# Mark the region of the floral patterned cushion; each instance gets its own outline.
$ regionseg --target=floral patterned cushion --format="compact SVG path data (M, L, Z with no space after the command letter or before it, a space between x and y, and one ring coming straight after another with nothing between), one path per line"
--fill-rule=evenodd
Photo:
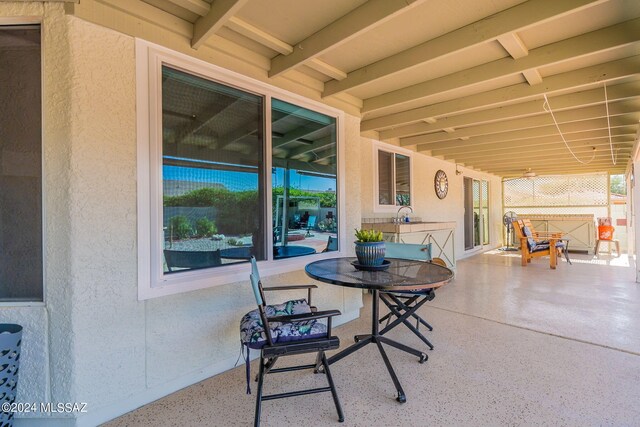
M305 339L325 337L327 333L327 329L325 325L316 320L306 321L284 323L270 322L271 332L271 336L274 343L292 341L301 339ZM243 316L240 325L240 332L242 344L254 349L260 349L265 345L267 341L259 310L255 309ZM282 304L274 305L267 305L265 310L268 317L298 314L310 313L311 309L305 298L298 300L292 300Z

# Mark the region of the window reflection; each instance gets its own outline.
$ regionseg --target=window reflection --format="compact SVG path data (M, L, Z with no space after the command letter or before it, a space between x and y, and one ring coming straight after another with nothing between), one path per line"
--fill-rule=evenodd
M245 262L252 253L259 259L265 259L263 160L263 101L262 97L163 66L162 75L162 128L163 221L165 273Z
M320 252L338 250L337 235L338 231L337 204L337 131L335 118L293 105L273 98L272 103L272 145L273 151L272 190L274 259L280 259L308 255Z
M407 156L395 154L396 201L396 205L401 206L408 206L411 204L410 197L410 158Z

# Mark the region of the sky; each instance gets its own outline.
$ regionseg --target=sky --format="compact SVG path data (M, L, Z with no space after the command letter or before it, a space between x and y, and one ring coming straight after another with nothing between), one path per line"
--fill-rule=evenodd
M167 165L163 165L163 179L181 181L204 182L219 183L223 185L231 191L240 191L256 189L258 184L257 174L252 172L247 172L225 171L220 170ZM332 178L317 177L298 174L294 169L291 178L291 186L299 189L315 191L335 191L336 181ZM282 186L284 182L284 170L280 168L273 168L272 181L274 186Z

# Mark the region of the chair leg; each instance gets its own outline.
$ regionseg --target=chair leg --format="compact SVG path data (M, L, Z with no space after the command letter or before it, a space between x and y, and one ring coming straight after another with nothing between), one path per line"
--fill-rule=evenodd
M313 371L316 374L320 372L320 366L323 365L322 357L324 354L324 352L319 352L317 355L316 360L315 367Z
M259 427L260 423L261 408L264 374L264 367L265 363L263 357L262 359L262 355L259 359L259 366L258 383L256 395L256 405L254 423L254 427Z
M335 404L339 419L339 422L344 422L344 417L335 386L330 372L329 365L327 361L325 353L323 351L318 354L321 355L321 359L328 382L331 389L332 396Z
M267 362L265 364L264 375L268 374L275 364L278 359L278 357L272 357L274 358L269 358ZM259 378L259 377L258 373L255 378L256 383L257 382Z

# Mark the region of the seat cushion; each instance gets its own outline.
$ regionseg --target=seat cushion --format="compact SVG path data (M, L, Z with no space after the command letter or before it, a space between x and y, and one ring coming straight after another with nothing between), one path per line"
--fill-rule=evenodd
M321 338L327 336L327 326L317 320L306 321L281 323L277 322L270 322L271 332L271 336L274 344L305 339ZM255 309L244 315L240 323L240 332L242 344L254 349L261 349L267 342L264 327L261 319L259 310ZM267 317L292 315L297 314L311 313L311 308L305 299L287 301L283 304L273 305L266 305L265 310Z
M522 231L523 235L527 238L527 245L529 252L535 252L537 243L533 237L532 233L529 227L525 226L523 228L522 226ZM540 250L544 250L542 249L537 249Z
M531 253L548 250L550 246L550 244L547 240L545 243L541 242L539 242L534 246L532 250L530 250ZM558 241L555 245L556 249L559 249L564 250L566 246L565 242Z

